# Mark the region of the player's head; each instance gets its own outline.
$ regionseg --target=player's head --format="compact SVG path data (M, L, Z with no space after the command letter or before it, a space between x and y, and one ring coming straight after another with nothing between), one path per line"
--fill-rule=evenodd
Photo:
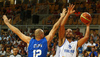
M44 36L44 31L41 29L36 29L35 32L35 37L43 38Z
M69 27L66 31L65 35L67 39L71 39L73 36L72 29L69 29Z

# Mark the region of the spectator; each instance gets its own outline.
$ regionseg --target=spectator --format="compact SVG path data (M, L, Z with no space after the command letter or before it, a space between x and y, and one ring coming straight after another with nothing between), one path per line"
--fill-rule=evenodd
M49 15L47 22L46 20L46 25L52 25L51 15L50 17Z
M49 56L51 57L55 57L56 52L57 51L53 50L51 55Z
M13 50L14 46L12 44L11 49L11 53L13 53Z
M4 39L8 40L10 38L6 36L8 35L6 33L3 39L6 40Z
M10 38L10 41L12 41L12 37L14 40L14 38L13 34L10 33L8 37Z
M80 16L81 13L77 10L76 9L75 16L76 14L74 21L78 20Z
M2 37L0 35L0 45L1 43Z
M99 40L95 40L97 41L94 43L96 43L95 47L97 48L99 45Z
M7 14L11 14L12 10L10 8L7 10Z
M33 33L32 29L30 29L29 36L33 34L32 31Z
M26 57L26 55L24 49L22 49L20 55L21 53L21 57Z
M83 38L83 33L80 33L80 38Z
M0 52L0 57L5 57L6 51L4 50L4 46Z
M88 41L82 45L83 49L84 52L86 50L88 45Z
M100 57L100 46L98 49L98 57Z
M97 52L99 52L100 54L100 42L97 48Z
M84 57L89 57L87 51L84 55Z
M78 40L80 40L81 39L78 35Z
M19 46L16 48L18 49L18 53L22 52L21 51L21 47Z
M21 42L20 38L17 38L17 40L18 46Z
M97 35L97 40L99 40L100 42L100 37L98 36Z
M22 42L17 46L19 46L23 48L25 47L26 43L24 41L20 41Z
M95 53L91 53L90 57L98 57L93 54Z
M95 31L94 31L92 36L93 36L94 41L98 40L97 39L97 35Z
M10 48L8 48L10 47L6 48L6 57L11 55Z
M78 54L79 52L78 57L82 57L83 55L83 47L82 46L78 48Z
M11 41L10 42L10 37L7 42L8 46L9 45Z
M98 35L100 38L100 33Z
M89 55L91 57L93 57L93 55L96 57L98 57L98 53L96 52L94 47L93 47Z
M81 29L77 28L75 33L76 35L80 35L80 30Z
M26 29L24 33L26 36L28 32L28 29Z
M18 47L18 44L17 41L14 45L14 47Z
M93 42L95 42L92 35L91 37L90 35L89 41L93 40Z
M87 48L89 52L90 50L91 52L91 48L95 47L96 44L92 41L94 40L90 40L90 42L89 42L87 47L89 48Z
M18 54L18 49L17 48L13 48L13 54L9 56L12 57L20 57L22 56Z
M47 57L50 57L51 51L51 47L49 46L47 54Z
M26 44L24 48L24 49L27 54L28 52L28 48Z

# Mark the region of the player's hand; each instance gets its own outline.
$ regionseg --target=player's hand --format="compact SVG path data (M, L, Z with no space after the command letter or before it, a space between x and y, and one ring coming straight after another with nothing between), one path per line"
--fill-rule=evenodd
M90 26L92 19L91 20L88 24L84 24L87 26Z
M65 16L67 11L66 12L66 8L63 8L63 10L61 14L59 15L62 17L64 17Z
M9 23L11 19L8 20L7 16L5 15L3 15L3 19L5 24Z
M73 10L75 6L76 5L70 4L69 5L68 10L68 14L71 14L75 12L75 10Z
M85 24L86 26L90 26L91 22L87 24Z

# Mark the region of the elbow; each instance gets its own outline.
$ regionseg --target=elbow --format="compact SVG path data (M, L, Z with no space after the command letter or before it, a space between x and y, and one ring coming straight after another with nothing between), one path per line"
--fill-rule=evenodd
M85 36L86 39L90 38L88 37L90 36Z

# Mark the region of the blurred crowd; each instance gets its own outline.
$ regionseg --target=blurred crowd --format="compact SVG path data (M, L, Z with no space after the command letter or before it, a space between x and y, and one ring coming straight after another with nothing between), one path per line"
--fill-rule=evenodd
M0 57L15 56L27 57L28 51L28 49L26 48L28 48L26 43L21 40L17 35L12 32L13 31L8 30L7 32L2 31L1 35L0 36ZM77 57L84 57L82 56L86 57L90 56L91 57L96 56L100 57L100 34L97 34L96 31L93 31L93 33L90 33L90 36L87 42L82 45L81 47L77 48ZM52 41L48 47L49 47L47 54L47 57L53 57L55 55L57 46L58 44L58 33L56 33L53 40ZM73 41L77 41L81 39L83 36L84 38L83 33L81 33L79 28L78 28L72 32L74 32L73 35L72 41L73 39ZM28 31L27 29L23 31L23 30L20 29L20 31L26 35L31 37L34 38L35 38L34 35L34 31L35 29ZM49 30L44 30L46 36L47 34L48 36Z
M69 4L70 3L62 3L61 1L57 1L53 3L51 3L48 1L47 1L43 3L34 3L30 2L32 3L29 2L28 4L22 4L24 3L20 4L12 5L1 7L0 6L1 10L0 8L0 14L2 18L2 15L6 14L7 15L11 15L7 17L12 18L13 18L14 22L13 20L13 24L15 24L22 21L22 22L28 19L33 19L32 16L36 15L41 16L42 14L46 14L46 15L50 14L53 15L51 14L55 15L50 19L52 20L52 24L56 22L58 20L59 16L62 11L63 8L66 8L67 10L67 8ZM71 16L69 17L71 17L69 21L70 21L72 22L68 23L68 25L72 25L73 24L74 25L79 24L80 26L81 23L79 19L81 13L86 12L88 12L92 15L93 21L96 21L90 24L97 25L95 24L100 24L100 23L97 21L100 21L100 20L99 20L100 18L100 9L99 11L100 7L100 2L99 4L100 1L98 0L93 1L89 1L87 0L87 2L85 1L82 2L82 1L77 0L77 2L70 2L75 5L75 8L73 8L77 11ZM47 25L46 22L46 20L45 20L41 17L43 21L44 22L42 23ZM2 22L0 22L1 25L4 25L4 23ZM98 20L97 18L98 18L99 18ZM1 19L0 21L2 21ZM39 14L41 15L38 15ZM49 19L49 16L48 17Z

